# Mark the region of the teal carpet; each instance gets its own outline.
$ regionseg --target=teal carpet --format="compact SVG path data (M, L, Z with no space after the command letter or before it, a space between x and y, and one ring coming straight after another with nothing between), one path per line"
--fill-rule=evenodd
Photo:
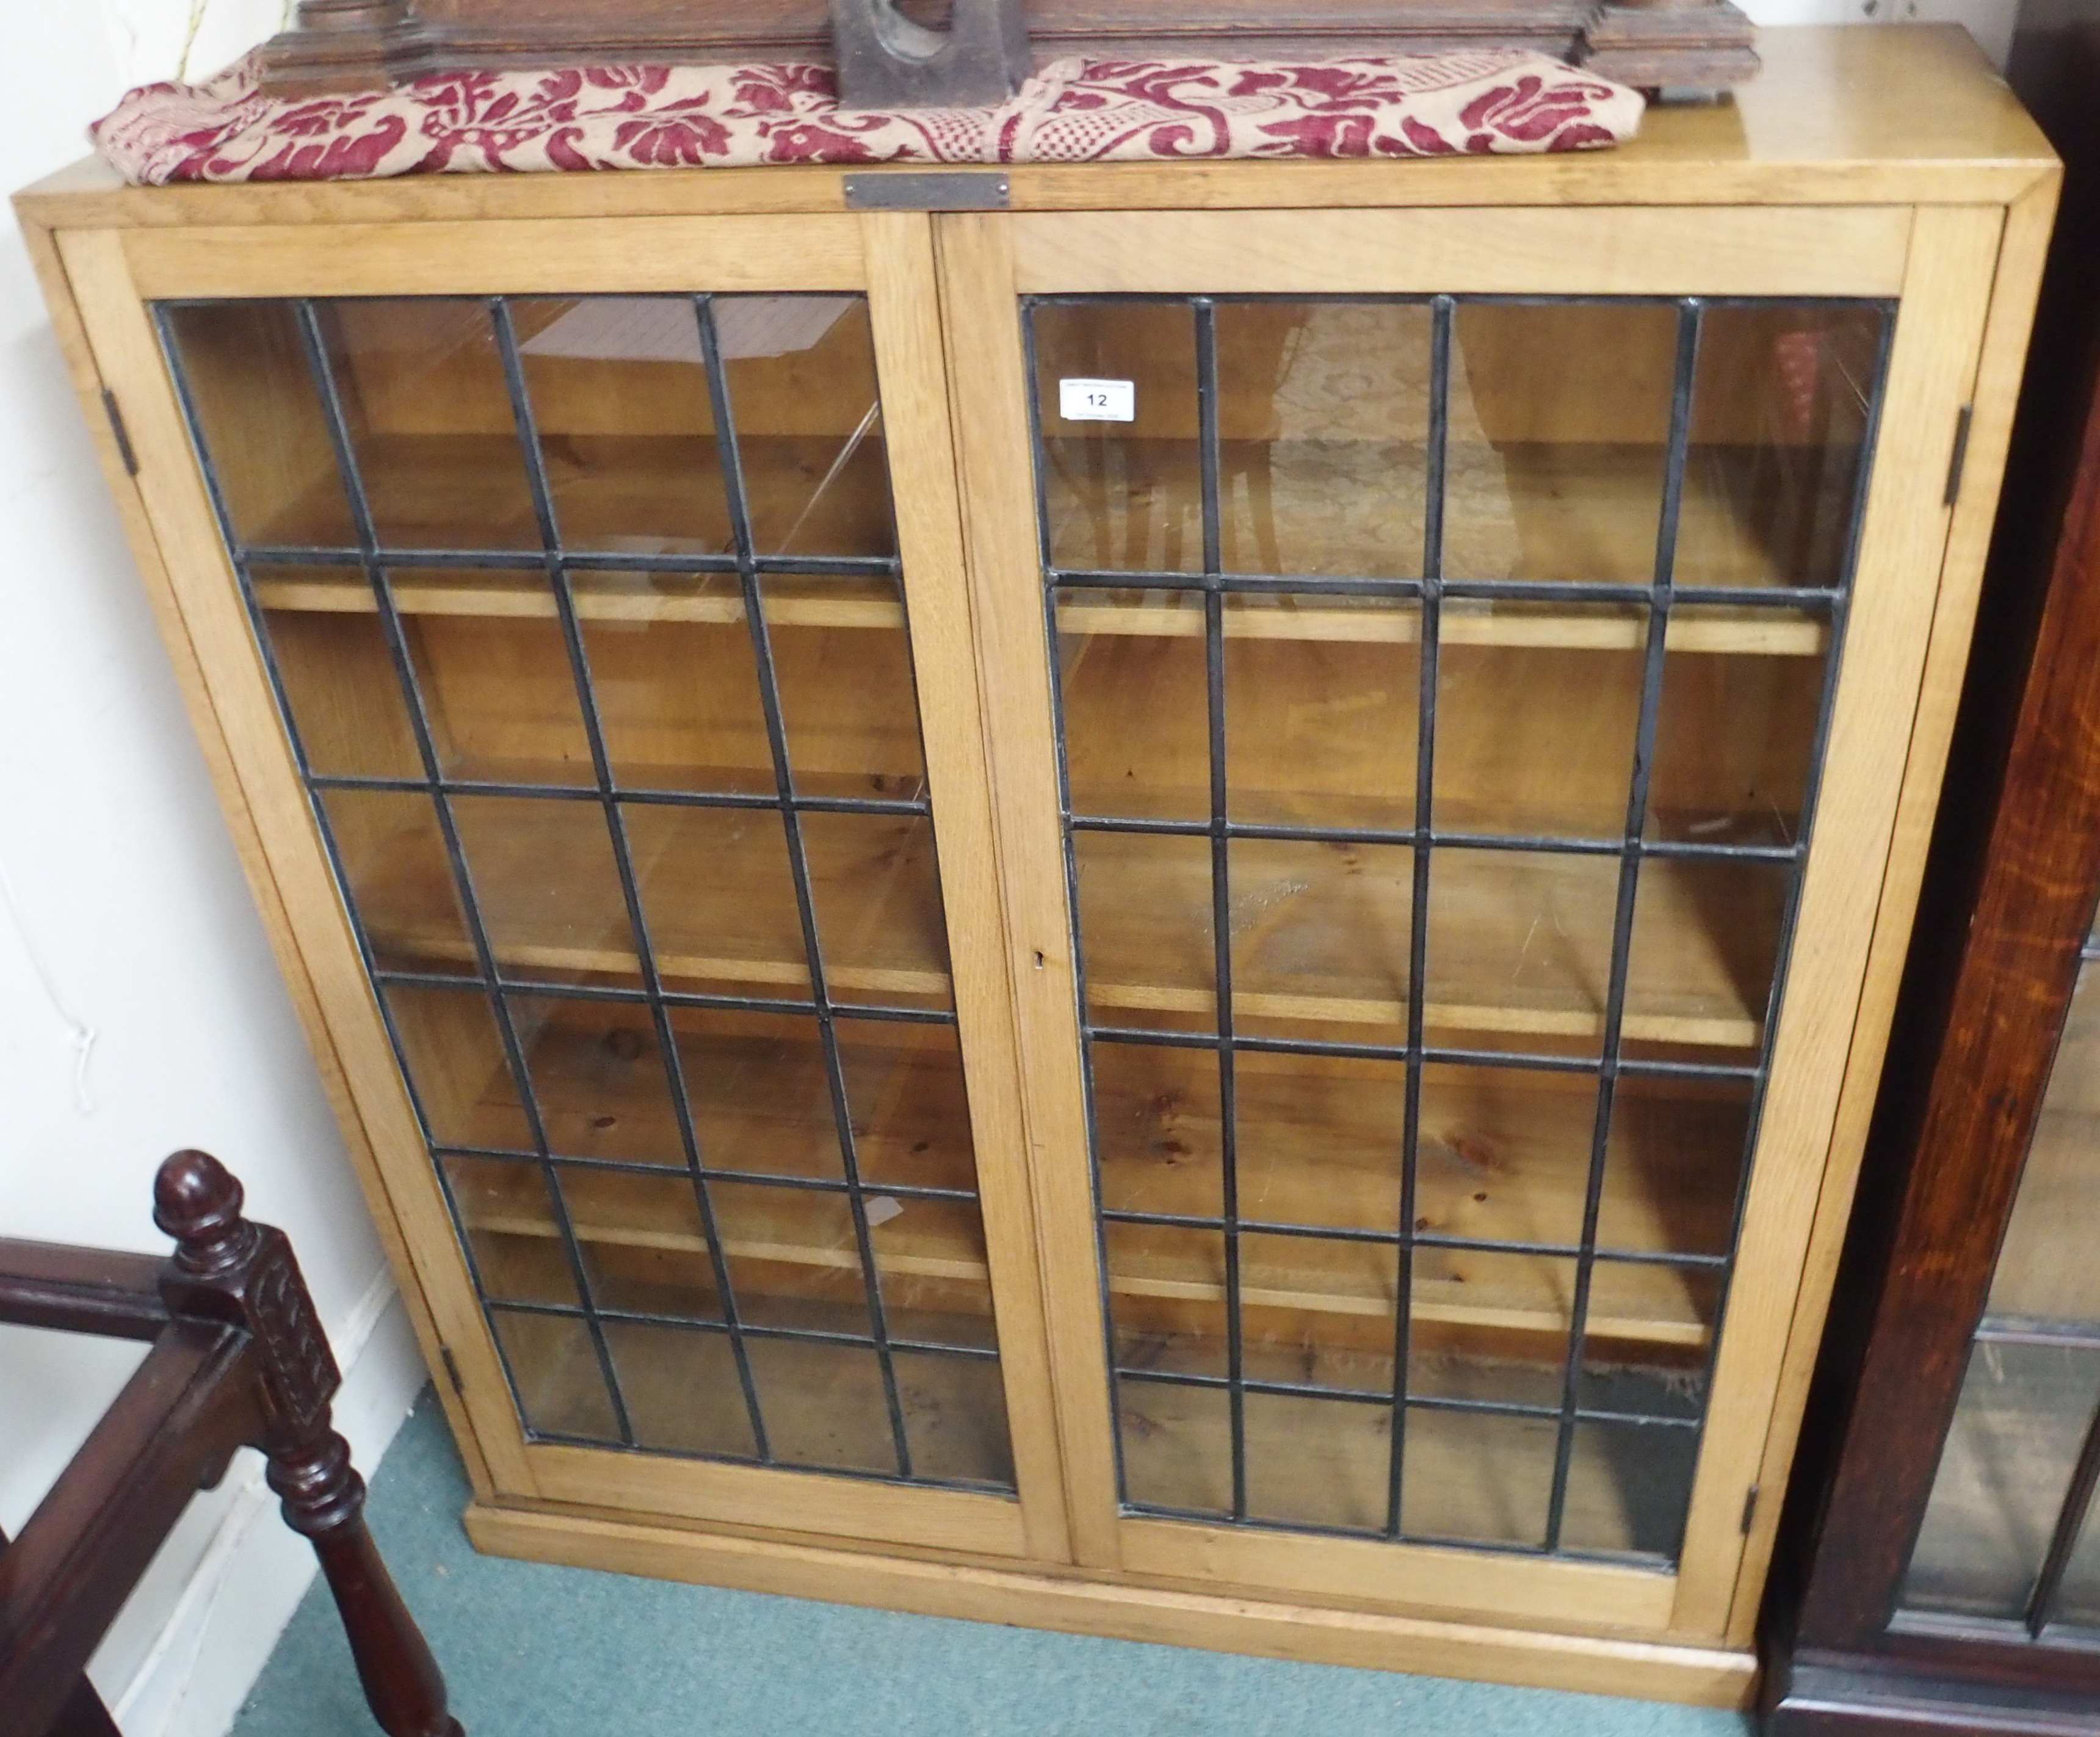
M1740 1716L1639 1702L1256 1659L849 1607L484 1558L472 1552L457 1522L469 1492L437 1404L427 1391L373 1478L369 1519L380 1545L448 1677L453 1708L470 1737L1386 1737L1414 1732L1459 1737L1745 1737ZM234 1727L235 1737L369 1737L373 1733L332 1607L318 1580L294 1617Z

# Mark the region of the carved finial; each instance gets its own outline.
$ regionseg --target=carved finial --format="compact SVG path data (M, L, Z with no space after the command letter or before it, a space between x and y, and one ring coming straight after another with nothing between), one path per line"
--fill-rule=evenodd
M161 1230L177 1241L176 1266L184 1272L201 1277L224 1272L237 1266L251 1254L258 1233L240 1215L245 1196L241 1184L216 1158L201 1151L185 1150L173 1154L161 1165L156 1180L154 1220Z

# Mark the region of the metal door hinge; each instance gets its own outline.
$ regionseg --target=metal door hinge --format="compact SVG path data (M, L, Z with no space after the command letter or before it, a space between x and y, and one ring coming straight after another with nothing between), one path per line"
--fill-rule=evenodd
M139 474L139 465L118 403L112 392L105 388L101 391L101 397L121 457L128 474L135 478Z
M849 174L843 180L847 207L857 209L960 210L1004 209L1009 208L1010 180L1004 173L943 172L928 173L892 172Z
M1741 1518L1740 1530L1743 1535L1748 1536L1751 1530L1760 1494L1761 1486L1753 1485L1747 1491Z
M1961 487L1972 422L1974 407L1972 403L1963 406L1959 412L1943 504L1951 508L1957 504Z
M464 1398L465 1393L463 1380L453 1352L449 1346L440 1346L440 1356L452 1388L457 1396Z

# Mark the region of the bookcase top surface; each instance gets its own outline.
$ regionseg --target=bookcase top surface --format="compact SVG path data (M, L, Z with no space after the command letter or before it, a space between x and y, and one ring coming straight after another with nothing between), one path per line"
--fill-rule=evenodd
M1539 205L1957 204L2010 202L2058 173L2056 157L2038 127L1963 29L1952 24L1773 28L1759 33L1763 73L1717 104L1651 107L1638 139L1612 150L1538 156L1366 161L1221 161L1012 167L1008 172L1013 209ZM21 221L41 227L208 226L840 210L846 208L844 167L793 167L506 175L421 175L376 181L130 188L99 158L89 157L25 189L15 198Z

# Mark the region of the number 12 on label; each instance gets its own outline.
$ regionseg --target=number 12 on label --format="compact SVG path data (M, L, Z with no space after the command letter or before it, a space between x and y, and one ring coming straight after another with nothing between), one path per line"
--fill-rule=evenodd
M1125 380L1077 378L1061 378L1059 382L1059 413L1062 419L1070 421L1102 421L1128 422L1135 421L1135 382Z

